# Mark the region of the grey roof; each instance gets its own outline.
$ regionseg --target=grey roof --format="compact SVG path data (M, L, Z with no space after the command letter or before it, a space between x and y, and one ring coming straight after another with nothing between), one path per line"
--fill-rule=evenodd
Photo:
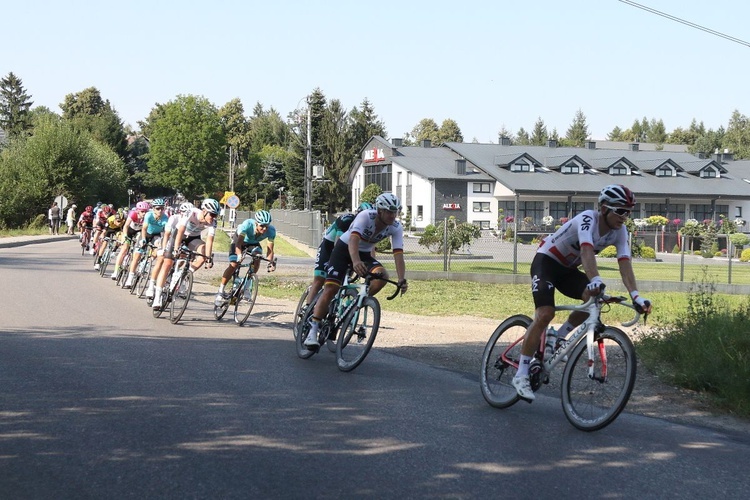
M733 161L722 163L708 159L702 160L693 155L683 152L653 151L630 151L538 146L505 146L497 144L451 143L443 145L476 166L516 193L557 195L584 194L596 195L602 186L613 183L626 184L640 196L680 198L717 198L750 199L750 183L741 179L750 179L750 162ZM524 154L533 159L537 166L558 166L565 163L565 158L578 158L592 167L581 174L564 174L549 168L538 168L533 172L511 172L507 165ZM607 174L607 168L622 160L635 167L634 174L626 176ZM677 177L658 177L649 172L664 164L670 164L677 169ZM720 178L701 178L696 174L708 165L715 165L723 171Z
M475 172L471 163L467 161L466 174L458 174L456 170L456 162L460 157L449 149L440 147L428 148L410 146L397 148L397 153L390 158L393 162L427 179L453 179L469 181L494 181L493 177L479 170Z
M688 145L676 144L666 144L649 143L639 142L638 145L639 150L646 151L653 151L660 150L668 152L687 152ZM595 141L596 148L612 150L629 150L632 143L628 142L616 141L597 140Z

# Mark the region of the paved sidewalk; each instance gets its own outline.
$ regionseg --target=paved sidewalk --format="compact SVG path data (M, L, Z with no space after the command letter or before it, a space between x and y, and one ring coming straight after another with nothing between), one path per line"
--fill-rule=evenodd
M77 239L77 235L60 234L58 235L42 235L20 236L0 237L0 248L8 248L22 246L31 244L53 242L63 240Z

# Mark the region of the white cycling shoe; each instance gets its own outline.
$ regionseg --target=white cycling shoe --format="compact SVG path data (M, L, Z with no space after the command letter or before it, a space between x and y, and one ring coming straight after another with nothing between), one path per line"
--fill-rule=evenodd
M512 384L521 398L530 402L535 399L535 395L530 385L530 381L528 376L514 376L512 380Z

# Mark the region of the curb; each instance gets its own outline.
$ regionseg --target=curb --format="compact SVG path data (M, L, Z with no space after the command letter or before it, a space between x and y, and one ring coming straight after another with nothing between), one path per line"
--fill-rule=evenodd
M13 237L5 238L0 238L0 248L11 248L33 244L41 243L45 243L77 239L77 235L69 235L65 235L36 237L32 236L28 237L21 237L17 238ZM6 240L15 240L13 241L3 241Z

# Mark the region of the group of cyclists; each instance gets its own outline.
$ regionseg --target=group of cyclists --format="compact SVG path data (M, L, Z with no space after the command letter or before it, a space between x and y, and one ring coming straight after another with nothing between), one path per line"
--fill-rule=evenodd
M554 317L555 289L571 298L585 300L601 292L605 285L599 274L595 255L610 244L616 247L620 275L635 307L641 312L651 312L651 303L639 294L632 266L626 223L635 205L635 195L624 185L613 184L604 187L598 196L599 209L580 212L543 240L531 265L531 290L535 308L534 317L526 333L518 370L512 383L521 398L531 401L536 397L530 385L528 370L543 333ZM131 285L136 265L152 244L156 257L146 295L153 299L152 308L161 308L161 292L178 251L184 245L197 253L190 270L213 265L212 251L220 206L216 200L207 197L198 208L185 202L170 216L163 199L156 199L150 205L142 200L130 211L103 205L86 207L79 220L79 229L92 226L98 231L92 241L96 244L121 232L123 241L112 276L116 276L130 245L136 245L137 257L131 260L125 287ZM374 205L362 202L356 213L340 216L328 227L318 249L306 306L310 305L317 292L322 289L311 316L309 333L303 344L310 349L318 348L318 330L330 303L350 270L361 276L378 273L387 279L388 273L375 256L375 244L386 238L390 238L398 284L403 294L408 288L403 250L403 225L396 219L403 209L399 198L391 193L383 193L376 198ZM246 251L262 253L261 241L266 240L268 261L275 262L274 249L275 229L269 212L260 209L254 216L239 225L233 235L229 253L229 263L222 276L214 304L221 304L227 297L225 288ZM582 313L572 313L556 333L558 343L586 319ZM369 289L371 295L377 294L387 282L375 279ZM207 229L205 242L200 234ZM255 261L256 272L260 261Z

